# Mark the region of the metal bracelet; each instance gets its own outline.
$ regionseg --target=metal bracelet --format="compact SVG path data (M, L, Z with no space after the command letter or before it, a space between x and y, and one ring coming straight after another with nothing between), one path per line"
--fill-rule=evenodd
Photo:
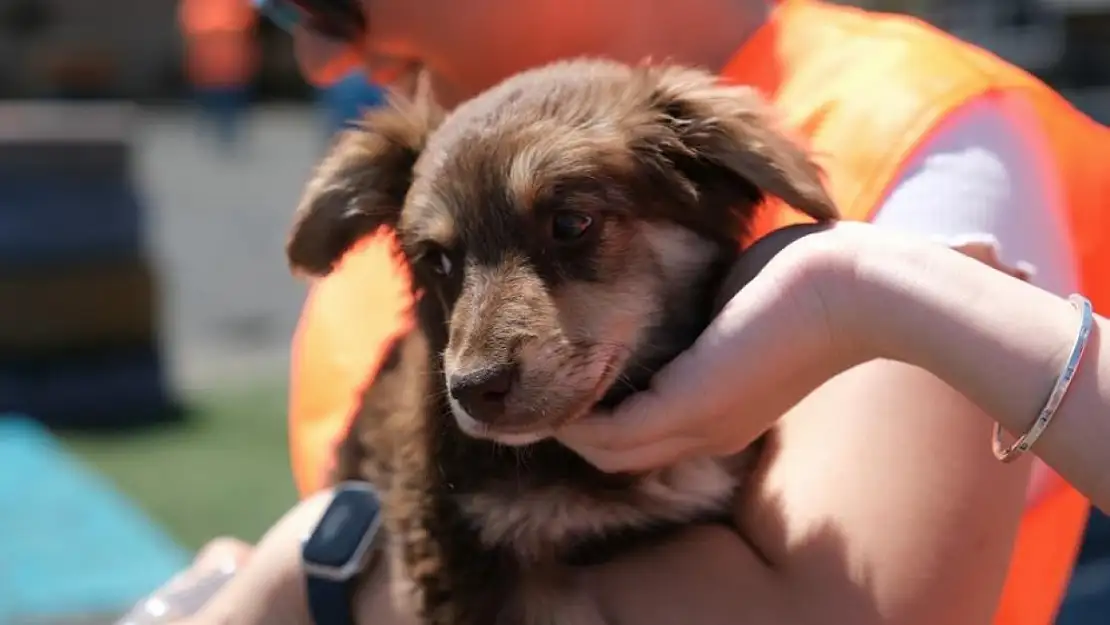
M1081 361L1094 325L1094 317L1091 303L1084 295L1072 294L1068 299L1074 308L1080 312L1081 320L1078 332L1071 351L1065 364L1060 372L1045 404L1032 426L1008 447L1004 445L1002 438L1002 427L996 422L994 427L993 452L997 459L1004 463L1012 462L1028 451L1048 427L1065 397Z

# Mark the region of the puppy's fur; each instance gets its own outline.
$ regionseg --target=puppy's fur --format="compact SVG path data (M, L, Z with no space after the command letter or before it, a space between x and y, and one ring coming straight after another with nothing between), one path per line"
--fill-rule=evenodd
M693 341L708 322L715 289L764 194L772 194L821 221L836 217L815 167L798 147L776 131L757 95L747 88L721 85L709 74L675 66L630 66L600 61L561 62L516 76L445 115L426 98L371 113L359 129L343 135L309 184L287 247L291 264L298 273L326 274L354 240L380 227L395 229L419 294L416 329L395 344L372 385L341 454L338 479L369 479L385 493L393 562L403 595L427 624L594 623L598 616L562 597L568 566L605 556L631 539L722 514L739 481L736 460L698 459L642 475L604 475L548 436L559 426L645 387L653 372Z

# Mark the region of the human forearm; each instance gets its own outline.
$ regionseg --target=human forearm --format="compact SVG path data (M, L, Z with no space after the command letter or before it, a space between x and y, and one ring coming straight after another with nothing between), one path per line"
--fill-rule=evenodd
M733 328L729 337L712 336L694 357L720 362L665 379L659 393L697 383L717 371L726 371L733 411L715 415L714 422L732 425L719 431L721 439L755 424L776 424L767 466L757 474L737 510L738 526L771 564L782 583L811 621L832 615L849 623L985 623L997 607L1022 509L1030 463L1004 467L991 456L988 439L992 427L986 413L945 383L922 369L883 360L852 366L884 355L860 339L889 313L881 307L863 307L855 254L886 235L866 225L842 224L831 230L811 235L788 246L719 315L716 328ZM827 305L812 306L814 290ZM809 371L836 377L811 380ZM680 409L660 410L661 419ZM784 411L781 403L802 400ZM768 399L766 388L774 388L775 400Z
M195 615L187 621L188 625L310 625L304 587L304 579L300 563L300 539L307 534L315 524L330 500L330 493L323 492L299 503L283 516L261 539L248 560L213 598Z
M857 254L858 272L862 293L852 305L862 307L858 317L867 320L866 337L878 354L926 368L981 406L1007 430L1018 435L1029 428L1048 395L1075 339L1080 315L1066 300L1007 276L985 264L938 246L894 240L880 243ZM1103 509L1110 509L1110 482L1105 450L1110 442L1110 384L1098 372L1110 369L1107 352L1099 348L1107 321L1096 317L1097 327L1072 386L1054 420L1033 451Z
M235 575L198 613L180 625L311 625L307 604L304 575L300 561L301 540L319 520L331 497L330 492L322 492L299 503L270 529L254 550L250 558ZM390 595L388 563L387 558L379 558L359 588L354 599L356 622L374 625L409 625L412 621L401 614Z

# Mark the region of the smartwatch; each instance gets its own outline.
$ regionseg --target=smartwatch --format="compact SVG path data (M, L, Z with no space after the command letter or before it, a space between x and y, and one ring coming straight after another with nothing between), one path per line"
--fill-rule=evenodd
M382 503L376 491L368 482L348 481L338 484L334 489L334 496L317 524L303 544L301 552L309 611L315 625L354 625L353 597L360 575L373 560L379 546L382 523Z

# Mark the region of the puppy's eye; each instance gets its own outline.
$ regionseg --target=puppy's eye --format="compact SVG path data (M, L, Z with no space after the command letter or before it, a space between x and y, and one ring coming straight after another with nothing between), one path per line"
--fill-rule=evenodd
M453 262L447 251L437 245L428 245L419 254L414 261L438 275L445 276L449 276L453 270Z
M425 257L434 272L445 277L450 275L453 269L453 264L449 256L443 251L430 251Z
M554 214L551 224L551 235L554 240L561 242L570 242L582 237L590 228L593 224L593 218L583 213L570 211L561 211Z

